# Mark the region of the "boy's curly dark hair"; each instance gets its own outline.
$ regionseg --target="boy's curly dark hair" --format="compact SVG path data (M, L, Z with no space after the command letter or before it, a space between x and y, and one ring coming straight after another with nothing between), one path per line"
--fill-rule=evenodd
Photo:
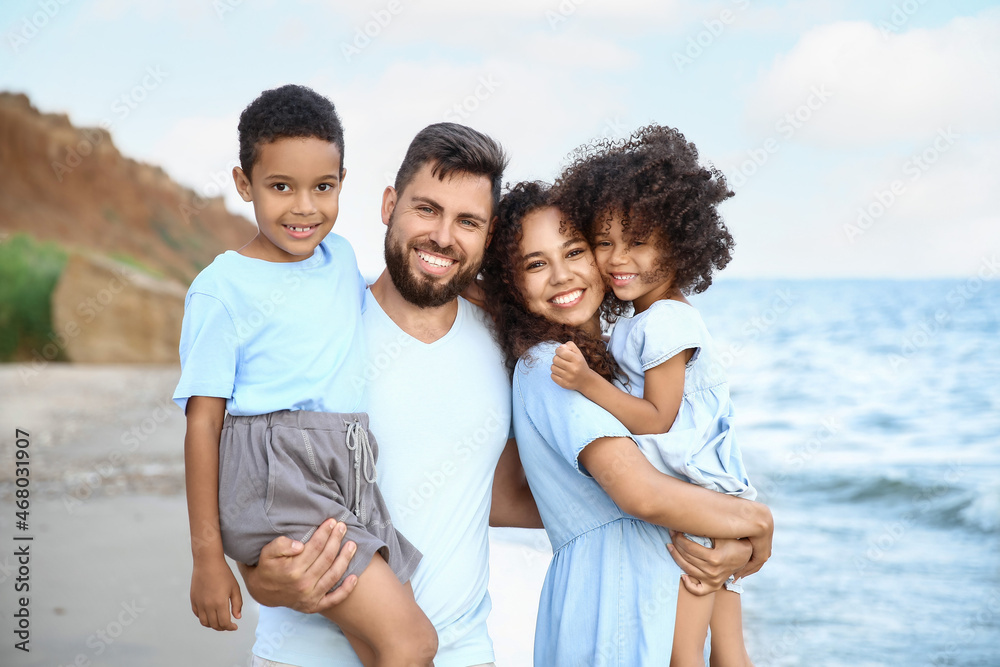
M258 159L260 146L280 138L293 137L314 137L335 144L339 150L342 170L344 163L344 134L341 122L331 101L306 86L288 84L262 93L244 109L240 116L238 127L241 167L249 181L252 168Z
M559 194L556 205L593 243L597 234L607 229L613 215L622 215L625 240L653 242L662 254L662 267L671 278L673 286L685 294L702 292L711 285L713 272L723 268L730 262L734 241L717 210L718 204L732 196L723 174L713 167L700 166L696 147L675 129L654 124L638 129L628 140L598 140L576 150L574 159L556 183Z
M536 344L551 341L561 343L573 340L585 356L589 366L610 381L614 379L618 368L602 340L579 329L550 321L528 310L522 292L522 268L520 244L522 235L522 221L530 213L553 205L554 192L547 183L537 182L519 182L505 194L499 205L493 234L482 265L482 286L486 297L485 306L493 321L498 341L504 353L508 369L512 371L520 357ZM565 220L560 230L564 232L568 228L583 237L582 229Z

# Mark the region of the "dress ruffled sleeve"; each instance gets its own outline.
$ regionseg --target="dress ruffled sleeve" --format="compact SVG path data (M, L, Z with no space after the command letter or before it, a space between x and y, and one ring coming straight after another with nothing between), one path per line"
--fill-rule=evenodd
M671 300L662 300L655 303L646 311L640 314L629 336L629 343L635 358L639 359L643 373L655 367L687 349L695 350L687 365L694 363L705 340L704 326L696 310L692 307L682 302Z

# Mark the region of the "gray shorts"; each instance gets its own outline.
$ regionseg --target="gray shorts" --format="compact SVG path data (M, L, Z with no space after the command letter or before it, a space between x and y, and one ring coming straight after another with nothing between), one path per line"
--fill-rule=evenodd
M378 449L364 413L339 414L288 410L253 416L226 415L220 441L219 468L219 508L224 553L238 562L255 565L264 546L281 534L305 543L324 520L332 518L347 524L346 539L357 543L357 551L344 576L360 574L378 552L402 582L408 581L420 560L421 553L393 527L388 511L375 482Z

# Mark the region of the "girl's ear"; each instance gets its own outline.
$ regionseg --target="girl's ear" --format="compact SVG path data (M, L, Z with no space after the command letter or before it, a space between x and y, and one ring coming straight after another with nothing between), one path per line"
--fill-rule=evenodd
M247 202L252 202L252 197L251 184L249 178L239 166L235 166L232 173L236 188L242 199Z

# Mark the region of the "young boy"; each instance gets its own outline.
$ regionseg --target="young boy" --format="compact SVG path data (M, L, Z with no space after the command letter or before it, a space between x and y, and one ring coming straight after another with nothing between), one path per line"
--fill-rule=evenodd
M340 626L365 665L431 665L437 646L435 630L415 602L408 582L421 554L394 528L374 480L377 445L369 429L365 406L361 307L366 286L347 240L330 232L337 218L340 189L345 175L343 131L332 102L306 87L289 85L263 93L242 112L239 123L240 165L232 170L236 187L244 201L252 202L259 232L244 248L219 255L192 283L186 299L180 347L182 375L173 398L186 411L185 468L194 565L191 589L192 609L206 628L236 630L229 613L240 619L241 591L222 554L251 565L257 562L261 548L279 534L306 542L317 525L330 517L348 524L346 537L358 545L347 574L361 575L351 596L324 615Z

